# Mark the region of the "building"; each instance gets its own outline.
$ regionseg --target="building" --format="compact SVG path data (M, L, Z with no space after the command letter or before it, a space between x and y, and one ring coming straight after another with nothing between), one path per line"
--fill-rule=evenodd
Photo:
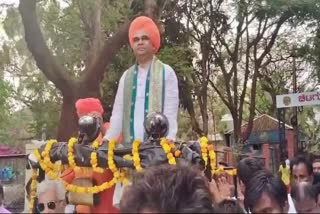
M279 163L280 159L280 149L279 132L278 128L279 124L278 119L272 117L266 114L264 114L255 118L253 122L253 126L252 131L249 137L241 149L241 157L250 156L263 159L267 168L275 172ZM287 152L288 158L292 158L297 151L294 141L294 134L293 127L285 123L285 133L287 145ZM225 133L226 141L230 147L235 148L236 146L233 136L233 130L232 130ZM299 133L299 139L300 143L305 144L307 143L307 137L303 133ZM241 128L243 134L246 130L248 124L244 124Z

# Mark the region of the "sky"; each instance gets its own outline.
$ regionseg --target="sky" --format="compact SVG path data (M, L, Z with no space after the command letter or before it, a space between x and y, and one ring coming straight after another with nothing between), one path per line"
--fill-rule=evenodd
M19 2L19 0L0 0L0 4L4 4L2 3L9 4L13 4L11 3L18 4Z

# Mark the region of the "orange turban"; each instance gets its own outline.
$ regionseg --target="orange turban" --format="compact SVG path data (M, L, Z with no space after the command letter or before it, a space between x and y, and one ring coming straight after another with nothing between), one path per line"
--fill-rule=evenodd
M160 47L160 34L159 30L157 26L151 18L144 16L140 16L136 18L135 18L130 25L129 32L129 39L131 47L133 46L133 42L134 36L135 33L140 30L144 30L148 35L150 39L150 40L155 48L156 49L155 52L159 52L158 51Z
M77 114L87 114L93 112L97 112L101 114L104 112L103 108L99 99L95 98L84 98L86 99L81 99L77 100L75 105L77 112Z

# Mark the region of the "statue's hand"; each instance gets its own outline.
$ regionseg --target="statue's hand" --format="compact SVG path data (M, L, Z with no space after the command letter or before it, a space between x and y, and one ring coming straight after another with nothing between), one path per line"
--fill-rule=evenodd
M29 163L27 167L27 168L31 167L29 168L37 168L39 164L38 163L36 156L32 153L28 155L28 163Z

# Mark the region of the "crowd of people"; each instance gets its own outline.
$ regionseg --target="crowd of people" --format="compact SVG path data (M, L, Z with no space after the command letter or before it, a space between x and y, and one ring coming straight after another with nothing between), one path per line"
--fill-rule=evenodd
M281 173L275 175L265 168L264 163L261 159L250 157L245 158L239 161L237 165L237 189L230 180L227 173L222 173L209 179L199 167L183 160L179 160L176 165L163 164L158 166L151 167L135 174L131 184L125 187L121 195L120 204L119 209L114 209L113 213L226 213L320 213L320 181L317 166L318 161L316 158L313 162L305 155L298 155L290 160L290 163L284 161L285 165L281 164L278 171L281 172L283 167L289 169L289 184L286 185L287 178ZM68 202L67 192L61 181L45 179L37 185L37 199L34 213L77 213L76 207ZM8 212L1 206L2 212ZM3 200L3 189L0 193ZM235 197L234 191L237 191L237 197ZM106 201L100 201L103 203L109 203Z
M124 196L120 207L121 212L164 213L172 212L183 213L320 213L319 198L320 194L319 189L319 181L315 166L307 156L303 155L298 155L290 160L290 164L287 162L283 167L287 167L289 171L289 184L286 186L287 178L281 175L275 175L265 168L263 161L255 158L245 158L240 161L237 168L239 186L237 199L231 191L226 191L226 184L221 181L228 174L222 174L209 181L200 170L185 163L181 163L175 166L165 165L148 169L138 175L129 188ZM234 189L234 186L228 184L230 189ZM318 161L314 159L314 163Z

